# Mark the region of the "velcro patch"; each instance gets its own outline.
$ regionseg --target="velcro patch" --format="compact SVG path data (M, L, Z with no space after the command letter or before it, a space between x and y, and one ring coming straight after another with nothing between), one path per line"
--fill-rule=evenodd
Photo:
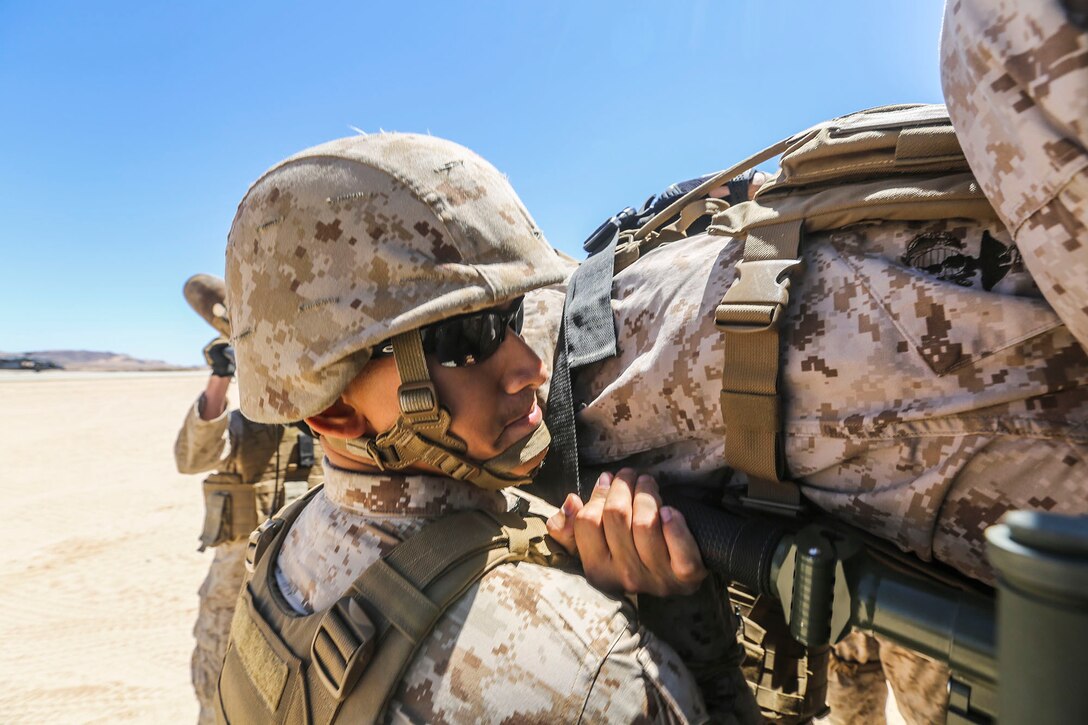
M244 600L236 607L231 626L231 638L239 658L251 682L260 695L270 713L274 713L278 708L288 678L289 668L276 654L250 615L248 602Z

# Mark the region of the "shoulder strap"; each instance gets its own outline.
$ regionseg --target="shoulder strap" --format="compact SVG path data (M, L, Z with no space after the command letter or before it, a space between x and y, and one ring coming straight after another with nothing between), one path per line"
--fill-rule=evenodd
M633 240L637 242L645 238L674 216L678 214L693 201L703 198L712 190L726 183L735 177L750 170L780 154L787 149L794 137L790 137L768 147L729 168L708 177L705 181L674 201L651 219L634 233Z
M256 575L243 589L232 627L232 641L221 678L219 712L223 721L256 722L307 722L325 725L337 720L354 723L378 721L411 660L447 608L487 572L504 562L527 561L551 566L567 560L561 550L548 541L544 519L515 512L492 514L479 511L462 512L434 521L365 570L340 599L324 611L308 615L289 613L280 602L270 568L288 529L316 489L268 522L257 559Z
M703 197L710 191L782 152L789 144L788 138L725 170L711 176L672 202L632 234L615 231L610 241L579 266L569 281L554 359L546 422L553 438L551 449L535 482L526 488L557 506L569 490L577 491L584 499L589 493L581 478L571 376L574 369L614 356L617 351L616 335L610 302L613 276L659 243L683 236L688 226L704 214L719 211L728 205L716 200L703 201ZM658 232L658 228L678 214L677 222Z
M569 278L553 362L553 370L546 414L546 424L552 436L552 443L541 471L526 489L558 506L567 493L573 491L585 498L589 495L580 474L577 434L571 376L574 369L614 356L617 352L617 337L610 303L619 231L616 230L608 244L581 264Z
M805 234L871 221L921 221L956 218L988 223L997 216L970 173L943 107L910 106L873 109L832 121L796 138L782 159L782 172L760 190L756 200L721 211L714 219L710 231L745 239L743 258L736 266L737 277L716 309L714 321L726 340L721 403L726 432L725 454L728 464L750 476L746 505L778 513L796 513L801 506L800 488L788 478L783 442L779 320L789 301L790 273L801 267L800 246Z
M782 400L779 394L780 376L780 346L779 319L788 302L789 272L800 265L799 252L802 230L801 220L750 230L745 241L743 260L735 266L738 276L715 311L716 325L726 338L720 403L726 431L725 456L729 465L748 474L749 484L745 503L777 513L795 514L801 510L800 487L787 479L782 431Z
M530 560L545 564L558 563L557 548L548 544L545 521L535 516L523 517L517 513L495 514L472 510L435 520L370 567L360 576L346 594L325 613L312 642L310 670L322 686L314 687L316 709L323 709L319 700L345 722L374 722L380 717L408 665L441 616L472 584L501 563Z

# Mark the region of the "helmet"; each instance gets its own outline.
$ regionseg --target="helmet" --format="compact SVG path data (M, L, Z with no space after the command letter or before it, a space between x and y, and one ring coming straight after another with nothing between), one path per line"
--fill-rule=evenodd
M224 337L230 337L230 325L225 306L225 284L221 278L207 274L195 274L184 283L183 291L184 297L194 311Z
M465 444L448 432L449 414L439 406L418 342L419 328L443 319L496 306L563 279L566 270L503 175L483 159L458 144L429 136L384 133L341 139L308 149L273 167L252 185L240 204L228 239L226 263L229 311L238 366L241 410L247 417L263 423L287 423L318 414L332 404L369 361L374 345L392 339L401 377L401 418L394 430L376 438L350 442L351 451L373 459L379 467L402 468L423 460L450 474L493 488L516 481L495 478L463 456Z

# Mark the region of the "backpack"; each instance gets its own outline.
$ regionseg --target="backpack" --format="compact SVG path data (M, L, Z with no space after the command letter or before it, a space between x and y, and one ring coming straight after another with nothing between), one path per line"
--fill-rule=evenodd
M795 517L803 509L799 486L790 479L783 452L779 322L788 303L791 283L805 284L799 250L806 234L865 222L964 219L987 223L997 217L972 175L943 105L903 105L870 109L820 123L704 180L661 207L637 229L625 230L620 223L606 244L595 232L591 254L569 281L547 413L554 443L535 492L556 502L565 495L564 484L573 483L583 498L589 493L581 479L571 386L577 369L616 354L616 334L610 305L613 276L662 244L679 243L710 217L709 231L743 240L744 251L736 279L715 310L716 327L726 339L720 406L726 430L725 464L747 474L748 490L741 500L747 508ZM807 650L792 639L775 604L734 589L730 597L743 621L740 638L746 650L744 671L764 715L782 722L801 722L824 711L828 649ZM781 168L750 200L733 205L707 196L710 191L781 154Z
M681 240L698 220L712 214L709 231L744 240L744 260L737 265L738 277L715 310L716 326L728 340L720 403L726 430L726 465L749 474L748 494L741 498L747 507L793 516L802 509L799 488L789 478L782 447L779 384L779 316L788 303L790 284L804 281L798 252L805 233L835 229L862 222L931 220L957 218L989 223L998 218L974 179L943 105L908 104L873 108L826 121L794 135L705 180L673 201L635 231L619 231L578 269L569 282L548 408L548 423L555 442L535 491L552 501L562 498L565 483L573 481L580 494L587 493L579 476L571 385L571 371L616 354L616 338L609 305L612 276L660 245ZM761 187L752 200L733 205L707 196L707 192L781 154L780 171Z

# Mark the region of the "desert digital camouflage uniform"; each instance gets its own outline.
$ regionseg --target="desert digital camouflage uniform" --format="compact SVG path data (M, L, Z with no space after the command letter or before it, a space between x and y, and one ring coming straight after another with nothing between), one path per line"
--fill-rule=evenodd
M849 634L831 649L828 678L827 703L830 708L828 722L845 725L885 722L887 685L891 687L899 713L908 725L922 725L945 722L948 700L947 688L950 674L948 668L882 637L875 637L856 631Z
M1085 423L1088 419L1088 358L1039 294L1004 230L975 228L954 222L884 224L810 236L802 253L807 267L791 298L783 333L787 459L809 499L838 517L891 540L927 559L936 558L984 581L993 581L982 555L982 530L1010 508L1032 508L1071 513L1088 512ZM579 414L583 461L604 468L621 461L655 473L664 485L680 482L719 485L723 471L724 433L718 400L723 359L722 336L714 327L714 310L731 281L742 248L727 237L701 235L657 249L618 275L613 288L620 354L577 375L575 398L588 404ZM979 269L995 270L999 280L983 279ZM930 698L943 702L944 684Z
M240 206L228 243L227 278L242 407L248 417L272 423L304 418L324 411L368 362L375 344L452 316L487 309L525 295L529 316L556 306L563 291L534 291L564 280L572 265L553 253L503 176L474 153L441 139L396 133L344 139L310 149L280 164L254 184ZM693 679L669 648L639 626L632 606L591 588L579 574L526 563L501 565L470 586L424 638L384 712L383 719L446 722L554 721L699 722L708 717ZM429 522L465 509L506 510L507 495L450 477L391 471L371 475L327 467L325 488L309 500L282 539L284 545L272 561L273 581L250 581L242 590L251 624L265 606L289 607L298 614L325 611L376 558ZM236 615L236 634L228 650L219 695L228 716L234 684L249 676ZM526 322L530 344L549 360L557 315ZM278 588L286 601L275 603L271 588Z
M986 195L1014 237L1023 260L1053 308L1076 339L1088 348L1088 305L1084 296L1088 269L1088 33L1071 23L1059 0L965 0L947 3L941 48L941 72L946 102L965 154Z
M1073 513L1088 511L1085 423L1088 418L1088 358L1039 293L1005 230L949 221L922 223L886 223L811 235L802 251L806 271L796 284L783 326L786 456L807 497L826 511L894 542L926 559L936 558L976 578L993 581L982 555L982 530L1008 508L1036 508ZM613 290L620 353L578 375L576 397L587 404L577 415L587 434L581 439L583 461L598 466L621 460L637 463L664 481L715 484L723 477L724 431L718 401L723 351L712 313L732 280L742 249L731 238L705 234L659 248L617 275Z
M199 722L205 725L216 722L213 705L216 686L227 645L231 622L239 590L245 576L246 535L214 545L213 561L199 590L200 604L193 632L196 643L191 660L191 677L200 707ZM246 420L238 409L231 410L229 400L222 414L210 420L203 420L200 414L205 402L203 392L188 412L175 443L175 460L180 473L191 474L213 471L225 474L237 474L250 483L262 481L267 470L249 471L243 464L243 445L256 443L257 437L278 440L282 426L259 424ZM313 483L321 482L320 445L315 442L315 465L310 477Z
M636 612L626 600L605 596L572 572L530 564L504 565L489 573L444 614L398 686L386 715L387 721L426 722L697 722L706 720L701 698L688 672L674 652L637 624ZM276 564L276 578L287 601L299 612L319 611L333 604L367 566L431 520L462 509L509 510L513 498L444 477L423 475L368 475L327 467L325 489L309 503L287 535Z
M969 162L1007 227L951 222L868 224L808 237L783 326L786 458L806 497L824 509L927 559L942 561L973 577L994 583L984 558L982 531L1013 507L1077 514L1088 513L1088 357L1088 283L1085 122L1088 117L1088 65L1084 33L1066 22L1059 3L1003 3L957 0L948 4L941 55L948 107ZM714 308L732 281L741 246L725 236L701 235L657 249L616 277L613 290L620 355L587 368L576 380L583 461L602 468L621 460L648 469L665 482L718 484L723 471L724 430L718 405L724 342L714 326ZM836 721L869 721L883 695L853 676L879 657L908 722L929 722L944 716L947 670L900 647L853 635L837 649L831 677L831 697L841 705Z
M941 45L941 68L946 104L966 156L993 207L1012 234L1022 261L1063 323L1083 347L1088 346L1088 230L1088 35L1068 21L1059 3L1052 0L961 0L947 3ZM947 669L883 640L853 633L834 650L829 685L829 703L840 722L873 722L873 712L883 712L883 694L881 665L909 722L931 722L943 719L946 702ZM1015 461L1017 471L1028 485L1032 480L1029 462ZM1039 497L1037 506L1047 509L1051 505L1046 496Z

